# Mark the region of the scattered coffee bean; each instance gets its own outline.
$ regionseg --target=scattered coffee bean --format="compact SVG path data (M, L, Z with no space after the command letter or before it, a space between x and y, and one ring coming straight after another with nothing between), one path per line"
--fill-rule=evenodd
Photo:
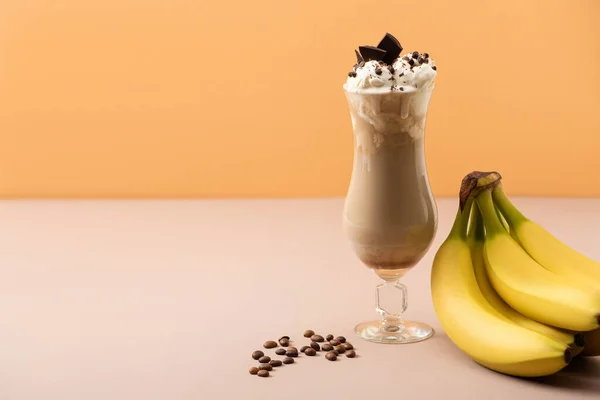
M309 338L313 341L316 342L324 342L324 338L320 335L313 335Z
M290 364L294 363L294 359L290 357L287 357L283 359L283 364Z
M277 347L277 343L275 341L269 340L270 341L266 341L263 345L265 348L269 349Z
M338 340L340 343L344 343L346 342L346 338L342 336L339 336L334 339Z
M284 339L289 341L290 339L290 337L286 335L283 336L278 339L279 341L284 340Z
M304 332L303 336L309 338L315 334L314 331L309 329Z
M305 353L305 350L311 347L309 346L302 346L300 350L301 353Z
M276 367L278 367L282 365L282 361L280 360L272 360L269 362L271 366Z
M310 347L314 349L316 351L320 351L321 349L318 343L314 342L311 342L310 345Z
M255 367L251 367L249 370L249 372L251 375L255 375L259 372L259 368Z
M286 354L286 350L287 349L279 348L275 350L275 353L278 355L284 355Z
M329 341L333 340L334 336L332 334L328 334L326 337L326 340Z
M264 352L257 350L252 353L252 358L255 360L259 360L263 355L264 357Z
M288 347L289 345L289 340L287 339L281 339L279 342L279 344L283 347Z
M346 357L350 358L354 358L356 355L355 351L354 350L350 350L346 352Z
M262 363L257 367L261 370L264 370L271 371L273 368L271 364L267 363Z
M326 355L326 359L330 361L336 361L337 359L337 354L336 354L333 352L328 352Z
M322 350L325 351L332 351L333 349L333 345L329 343L325 343L324 345L323 343Z
M258 376L261 377L268 377L269 375L269 371L265 370L262 370L258 371Z
M298 352L298 349L295 347L291 346L287 348L287 351Z
M333 350L329 353L334 353L336 356L340 354L337 350L333 349L335 350Z
M335 347L335 349L337 352L341 354L345 352L346 350L343 345L339 345Z
M298 353L297 351L293 351L289 350L286 352L286 356L291 357L298 357Z
M313 348L308 348L307 350L306 348L305 354L308 356L315 356L317 353L315 349Z
M330 344L333 346L336 346L341 344L341 342L339 340L335 339L331 341L330 340Z
M351 350L353 349L353 345L350 343L344 343L343 346L346 350Z
M262 357L258 360L260 364L261 363L269 363L271 360L272 359L268 356L264 356Z

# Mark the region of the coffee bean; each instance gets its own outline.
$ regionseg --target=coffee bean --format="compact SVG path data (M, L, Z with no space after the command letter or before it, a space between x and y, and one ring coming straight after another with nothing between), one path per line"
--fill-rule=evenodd
M326 340L329 341L333 340L334 336L332 334L328 334L326 337Z
M350 358L354 358L356 355L355 351L354 350L350 350L346 353L346 357Z
M259 372L259 368L255 367L251 367L249 370L249 372L251 375L255 375Z
M294 363L294 359L290 357L287 357L283 359L283 364L290 364Z
M286 356L291 357L298 357L298 353L297 351L293 351L289 350L286 352Z
M284 339L289 341L290 339L290 337L286 335L283 336L278 339L280 341Z
M341 344L341 342L339 340L335 339L331 341L330 340L330 344L333 346L336 346Z
M323 343L322 350L325 351L331 351L333 350L333 346L329 343L325 343L324 345Z
M275 354L280 355L285 355L286 353L286 349L280 348L279 348L275 350Z
M305 354L308 356L315 356L317 352L316 351L314 348L308 348L307 350L306 348Z
M313 341L316 342L324 342L324 338L320 335L313 335L309 338Z
M311 342L310 345L310 347L314 349L316 351L320 351L321 349L318 343L314 342Z
M335 347L335 349L337 352L341 354L345 352L346 350L343 345L339 345Z
M315 334L314 331L309 329L304 332L303 336L309 338Z
M338 340L340 343L344 343L346 342L346 338L342 336L339 336L334 339Z
M266 341L263 345L265 348L269 349L277 347L277 343L275 341L269 340L270 341Z
M296 347L292 346L291 346L286 349L287 351L298 352L298 349Z
M346 350L351 350L353 349L353 345L350 343L344 343L343 346Z
M289 340L287 339L281 339L279 342L279 344L283 347L288 347L289 345Z
M271 359L269 356L264 356L262 357L258 360L260 364L261 363L267 363L272 360Z
M340 354L337 350L333 349L335 350L330 351L330 353L334 353L336 356Z
M261 351L259 350L252 352L252 358L255 360L259 360L265 354Z
M305 350L311 347L309 346L302 346L300 350L300 352L305 353Z
M276 367L278 367L282 365L282 361L280 360L272 360L269 362L271 366Z
M261 370L266 370L270 371L274 368L268 363L262 363L257 367Z
M268 377L269 375L269 371L265 370L262 370L258 371L258 376L261 377Z
M330 361L336 361L337 359L337 354L336 354L333 352L328 352L326 355L326 359Z

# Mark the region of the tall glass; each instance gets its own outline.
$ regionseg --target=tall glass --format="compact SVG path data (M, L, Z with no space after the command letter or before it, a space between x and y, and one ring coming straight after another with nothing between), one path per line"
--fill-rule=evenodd
M433 86L417 90L374 92L356 92L346 91L354 134L354 159L352 175L344 207L344 231L360 260L384 281L377 287L377 311L381 316L380 320L361 323L354 328L359 336L369 341L381 343L409 343L424 340L433 334L432 328L424 323L403 320L402 314L407 308L407 288L399 280L420 261L431 245L437 228L437 208L429 185L424 154L424 136L426 117Z

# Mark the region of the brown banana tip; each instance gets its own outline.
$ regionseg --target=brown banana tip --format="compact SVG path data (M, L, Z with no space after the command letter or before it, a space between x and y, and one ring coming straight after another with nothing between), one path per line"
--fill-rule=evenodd
M572 352L571 348L567 348L564 353L564 359L565 363L569 364L572 360Z
M583 334L582 333L578 333L574 335L574 341L576 346L580 347L584 347L585 343L585 339Z
M496 171L487 172L473 171L463 178L459 193L459 203L460 209L462 212L469 197L476 195L483 190L495 187L503 177Z

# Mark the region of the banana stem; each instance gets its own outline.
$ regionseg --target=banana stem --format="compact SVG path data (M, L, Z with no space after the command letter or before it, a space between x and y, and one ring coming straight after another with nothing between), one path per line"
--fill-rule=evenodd
M505 233L507 232L497 216L492 196L491 188L483 191L477 196L476 200L482 215L487 235L491 235Z
M485 232L483 220L481 214L479 207L476 202L472 205L471 216L469 226L468 239L478 241L483 241L485 237Z
M513 228L520 223L528 219L512 204L512 203L505 193L501 184L500 183L492 190L493 199L496 205L500 210L504 216L510 228Z
M471 213L471 209L474 201L472 197L469 197L466 201L463 208L459 207L457 213L455 220L450 233L448 237L458 238L466 241L469 221L469 217Z

